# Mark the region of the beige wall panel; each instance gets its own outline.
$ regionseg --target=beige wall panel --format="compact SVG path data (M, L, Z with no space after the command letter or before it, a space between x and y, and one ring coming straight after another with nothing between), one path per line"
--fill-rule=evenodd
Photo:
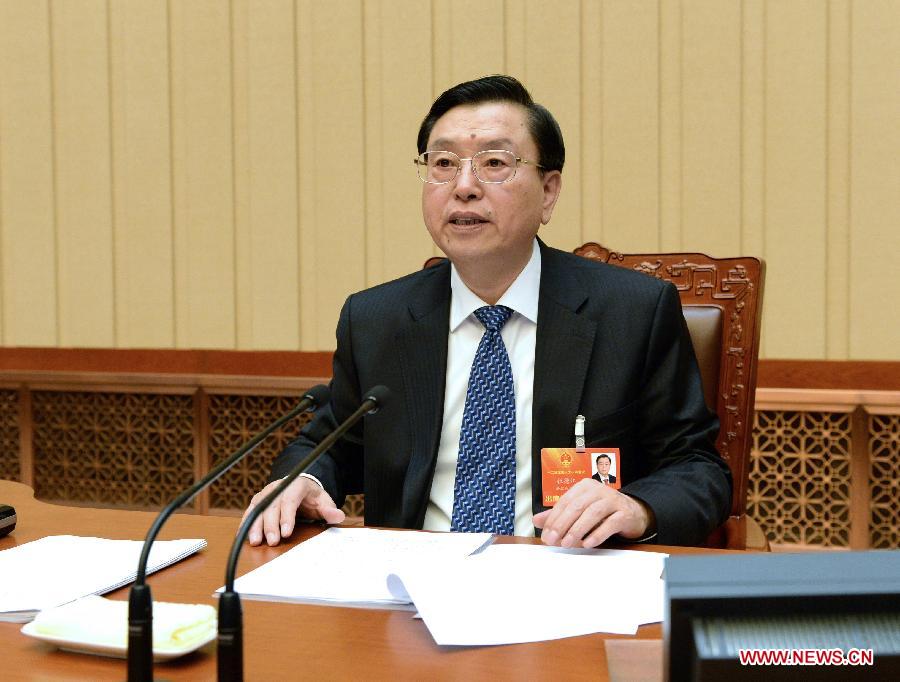
M490 74L503 73L505 68L504 17L504 0L435 0L432 27L432 37L434 86L434 97L457 83ZM408 23L404 16L403 26ZM478 17L477 22L473 22L473 17Z
M186 348L234 348L236 343L235 318L235 279L233 185L232 94L232 54L229 5L215 0L193 0L171 3L172 123L176 316L176 346Z
M850 272L850 231L849 217L850 181L850 0L834 0L829 3L827 83L828 90L827 169L827 256L825 276L826 296L826 359L847 359L849 350L850 313L849 306Z
M900 298L900 278L897 274L896 258L900 250L900 126L900 7L894 0L874 0L853 3L852 30L853 59L852 64L852 147L851 254L851 308L850 355L855 359L897 359L900 355L900 325L897 321L896 303Z
M683 52L682 45L684 4L679 0L660 3L659 14L659 156L659 217L660 249L666 251L678 251L683 249L683 151L682 147L683 131Z
M527 54L529 46L526 41L527 5L523 0L505 0L504 9L504 15L505 73L520 79L524 79L526 66Z
M110 3L110 73L111 77L115 260L114 264L116 345L120 347L172 347L175 341L171 169L168 33L168 11L165 1L130 0Z
M741 244L741 12L738 0L686 0L683 7L683 102L682 123L683 203L682 250L703 252L722 257L739 255Z
M602 191L602 166L603 150L602 117L603 85L602 78L602 48L599 38L602 34L602 5L592 0L583 0L581 7L581 63L580 67L581 81L581 147L579 154L581 161L581 233L578 244L588 241L604 242Z
M741 253L761 257L765 249L764 237L765 115L765 9L763 0L744 0L741 5L742 15L742 62L741 85L742 110L741 153ZM766 324L762 324L765 336Z
M299 348L299 275L297 215L297 181L295 32L294 7L291 0L238 0L233 4L234 58L235 187L237 340L239 349Z
M50 42L48 6L44 3L7 1L0 2L0 313L0 331L3 345L52 346L57 345L56 248L54 209L53 136L52 132Z
M582 231L581 200L582 185L581 94L581 22L580 3L576 0L553 3L531 0L527 4L525 41L527 49L524 82L535 100L548 108L557 120L562 131L567 151L563 174L562 191L549 224L541 228L539 234L548 244L564 249L571 250L585 241Z
M362 10L361 3L301 2L298 9L298 43L300 188L301 342L304 351L334 348L334 330L340 308L347 295L365 287L365 166Z
M767 334L766 353L769 357L794 357L823 358L825 353L825 291L826 195L826 77L827 5L815 0L774 2L767 5L766 104L766 259L768 264L764 316L771 333Z
M56 175L57 253L59 317L59 343L64 346L111 346L115 344L113 270L114 249L112 224L111 149L108 20L106 3L101 0L91 0L79 3L51 3L51 24Z
M621 251L652 251L659 248L659 79L658 2L642 0L631 2L606 2L603 6L602 33L603 55L603 179L602 183L604 236L608 246Z
M84 0L80 2L0 2L0 340L3 344L331 349L337 314L347 293L414 271L435 248L421 223L420 184L411 163L418 124L436 94L460 80L498 71L517 76L560 120L569 151L560 206L542 237L565 249L592 239L623 251L698 249L721 255L748 252L768 261L763 357L900 358L900 325L886 323L880 302L900 297L900 281L884 263L900 245L900 139L900 3L890 0L488 0L340 0Z
M366 286L378 284L419 269L430 255L439 254L423 224L421 208L421 183L417 178L412 160L417 153L416 138L419 126L431 103L431 13L429 4L392 0L365 3L365 158ZM404 22L396 22L393 18L402 14Z

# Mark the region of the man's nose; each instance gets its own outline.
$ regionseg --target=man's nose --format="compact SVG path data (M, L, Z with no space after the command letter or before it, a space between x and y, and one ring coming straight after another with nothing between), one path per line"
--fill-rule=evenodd
M479 198L482 194L483 189L482 184L475 176L473 166L471 160L466 160L462 162L456 178L455 193L457 197L463 200L469 200Z

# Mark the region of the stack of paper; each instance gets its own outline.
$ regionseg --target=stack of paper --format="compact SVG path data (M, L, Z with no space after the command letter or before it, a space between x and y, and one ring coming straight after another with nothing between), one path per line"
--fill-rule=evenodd
M388 590L386 577L401 567L420 562L434 566L465 557L483 546L492 536L486 533L428 533L371 529L353 529L332 528L300 544L270 562L235 580L235 589L244 598L276 601L336 603L344 606L413 609L407 598L398 599Z
M143 542L72 536L50 536L0 552L0 622L26 622L32 620L38 611L63 604L87 595L109 592L133 581ZM155 541L150 553L147 570L148 574L170 565L206 547L207 543L202 539Z
M479 554L452 563L430 566L410 564L388 576L388 585L395 599L412 601L439 645L486 645L540 641L601 632L633 635L641 624L661 621L663 617L664 584L661 578L665 554L619 550L570 550L533 545L491 545Z
M662 574L665 554L619 550L566 549L520 544L485 545L492 537L486 534L434 533L333 528L306 542L235 581L235 588L245 598L280 601L329 603L346 606L417 609L438 645L482 645L538 641L600 632L634 634L640 624L662 621L664 601Z

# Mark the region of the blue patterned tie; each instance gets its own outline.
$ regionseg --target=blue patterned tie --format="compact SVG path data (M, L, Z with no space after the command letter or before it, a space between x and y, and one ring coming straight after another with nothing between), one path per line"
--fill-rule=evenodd
M485 306L474 313L486 330L478 346L469 379L462 423L455 483L451 530L463 532L488 532L512 536L514 529L516 458L516 419L513 377L508 354L500 333L513 311L505 306Z

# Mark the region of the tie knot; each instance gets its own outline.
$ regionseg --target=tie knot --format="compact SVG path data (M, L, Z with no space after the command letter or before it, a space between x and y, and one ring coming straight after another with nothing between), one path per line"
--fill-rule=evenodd
M513 313L512 309L506 306L497 305L495 306L484 306L474 311L475 315L488 331L494 332L500 330L505 324Z

